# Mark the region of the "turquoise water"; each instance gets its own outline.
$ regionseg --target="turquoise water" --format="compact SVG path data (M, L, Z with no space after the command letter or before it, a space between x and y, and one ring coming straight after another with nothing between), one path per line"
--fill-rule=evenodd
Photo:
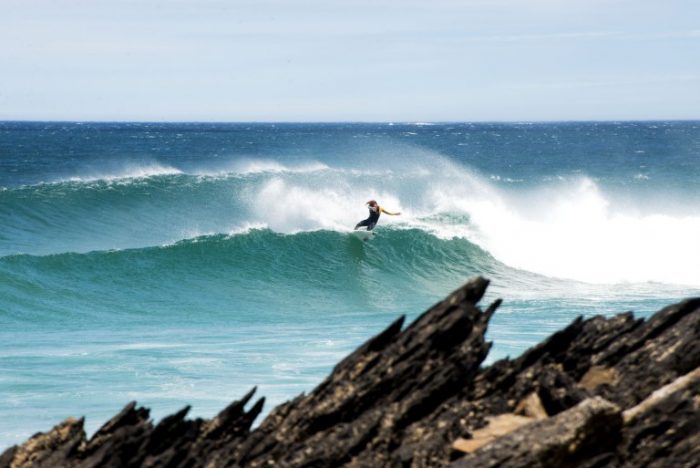
M68 417L85 415L91 432L133 398L152 408L155 419L191 403L193 415L209 417L256 384L269 407L314 387L344 355L403 313L412 318L473 275L481 274L493 280L487 300L506 299L491 323L489 338L496 341L489 360L516 355L581 314L611 314L632 309L644 316L671 302L700 293L700 188L700 122L521 124L147 124L5 123L0 129L0 448L15 443ZM363 243L347 233L367 212L364 203L372 197L401 217L382 216L374 239Z

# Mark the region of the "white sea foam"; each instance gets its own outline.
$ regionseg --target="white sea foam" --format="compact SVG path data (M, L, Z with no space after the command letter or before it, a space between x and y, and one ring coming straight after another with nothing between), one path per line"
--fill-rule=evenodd
M88 170L83 174L59 180L59 182L69 181L72 182L93 182L102 180L110 182L115 181L123 181L131 179L141 179L150 177L181 174L182 171L174 167L154 162L149 162L145 163L127 163L119 167L102 170Z
M228 229L227 232L228 236L233 236L247 234L254 230L260 230L270 227L263 223L245 223L241 226L237 227Z
M462 208L469 213L480 234L476 240L498 259L511 266L551 276L606 283L655 281L679 284L700 285L700 276L696 267L700 261L700 250L697 241L700 235L700 216L688 217L675 217L661 213L649 214L620 211L592 180L582 178L568 187L530 193L519 199L512 195L500 194L497 198L482 202L472 200L463 202Z
M95 182L99 181L128 183L132 180L137 180L152 177L183 174L195 175L206 178L213 177L245 176L260 174L298 174L318 172L328 170L330 166L317 161L306 161L295 164L284 164L271 159L261 159L247 158L212 167L198 168L188 171L157 162L127 162L121 165L104 168L87 168L81 174L59 179L56 183L67 182Z
M207 176L226 176L233 175L241 176L259 174L305 173L310 173L328 170L329 166L323 163L316 161L306 161L295 164L284 164L272 159L254 158L242 158L226 164L209 168L205 168L194 171L194 175Z
M595 283L656 282L700 286L700 274L696 268L700 261L700 215L678 216L660 212L645 212L645 200L638 200L639 207L618 206L611 195L603 191L595 180L581 175L578 179L554 180L539 188L503 188L475 172L438 157L432 157L419 171L409 167L408 176L398 171L374 178L364 176L362 185L355 184L350 172L335 173L324 180L297 181L280 176L271 177L254 190L251 196L255 221L281 232L295 232L320 229L347 230L367 214L364 204L368 198L376 199L389 210L404 211L401 217L382 216L380 224L423 229L441 238L464 237L481 246L509 266L553 277L566 278Z
M255 220L268 226L273 230L292 233L302 231L323 229L343 231L350 228L365 215L363 205L367 201L368 187L353 187L345 181L339 180L320 187L290 182L276 176L256 189L252 197ZM394 198L388 193L380 193L375 197L390 201Z

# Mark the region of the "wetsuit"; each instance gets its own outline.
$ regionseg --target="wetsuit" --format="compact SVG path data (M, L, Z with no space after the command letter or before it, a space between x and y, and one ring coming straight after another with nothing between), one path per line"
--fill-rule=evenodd
M377 205L376 211L371 208L369 210L369 217L362 221L357 224L354 229L357 230L359 227L366 226L368 231L371 231L376 225L378 221L381 212L381 208Z

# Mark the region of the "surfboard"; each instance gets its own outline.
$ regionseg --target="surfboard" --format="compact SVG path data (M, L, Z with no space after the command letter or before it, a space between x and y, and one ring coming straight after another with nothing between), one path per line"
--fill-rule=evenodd
M375 235L372 231L362 230L353 230L350 234L361 240L366 241L370 239Z

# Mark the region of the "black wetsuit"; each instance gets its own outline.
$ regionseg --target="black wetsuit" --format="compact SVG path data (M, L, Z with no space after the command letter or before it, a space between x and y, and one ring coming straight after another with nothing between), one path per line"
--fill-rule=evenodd
M376 225L378 221L381 211L381 209L377 206L376 212L371 209L369 211L369 217L366 219L360 222L354 227L356 231L359 227L366 226L368 231L371 231Z

